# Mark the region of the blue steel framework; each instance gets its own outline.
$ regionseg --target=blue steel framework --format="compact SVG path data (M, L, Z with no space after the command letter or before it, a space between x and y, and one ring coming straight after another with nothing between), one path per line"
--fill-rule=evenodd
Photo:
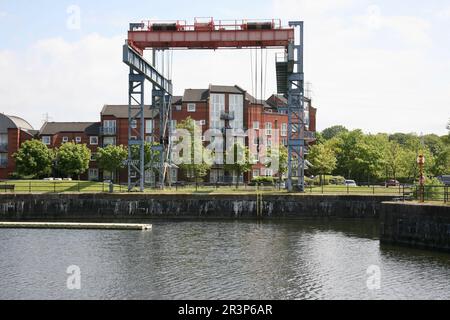
M144 83L146 78L153 84L152 99L152 108L159 110L160 120L160 140L162 144L158 149L161 153L159 168L161 186L164 185L166 171L171 158L170 151L170 139L165 143L167 131L168 125L171 119L171 110L172 86L171 81L164 78L151 64L146 61L128 45L124 45L124 62L130 67L129 84L129 145L138 145L140 149L140 160L135 160L130 150L128 159L129 187L130 191L139 184L140 190L143 191L145 186L145 172L144 155L145 135L144 104ZM304 83L304 64L303 60L304 44L304 21L292 21L288 23L295 31L294 41L290 43L287 49L288 69L288 90L287 94L289 123L288 128L288 177L286 186L289 191L295 190L305 192L305 157L307 150L305 138ZM141 128L140 136L135 140L131 140L131 123L140 118ZM130 24L130 31L143 27L143 24ZM131 174L133 170L137 173L136 177L138 181L132 181ZM137 114L133 116L134 110L138 110ZM293 184L297 178L297 185Z
M305 131L306 125L305 120L304 97L304 22L300 21L289 22L289 26L294 28L296 33L294 43L291 43L288 48L288 66L289 70L288 75L288 118L288 176L286 188L290 191L296 190L301 192L305 192L305 156L307 151L307 147L305 137ZM297 185L294 185L294 178L297 178Z
M131 191L138 186L142 193L145 188L145 178L147 170L158 171L161 186L163 186L165 180L167 165L171 158L170 153L171 148L165 138L168 134L167 129L171 119L171 113L172 83L158 72L155 67L144 59L130 47L124 44L123 53L123 62L130 67L129 80L129 99L128 152L128 190ZM148 80L153 84L152 97L152 104L151 109L158 110L160 119L159 132L159 139L160 145L153 147L155 151L159 151L160 156L160 160L158 164L151 163L145 164L145 138L146 134L144 110L145 108L145 81ZM141 123L138 137L132 131L132 123ZM139 146L139 159L135 159L135 155L132 151L132 146Z

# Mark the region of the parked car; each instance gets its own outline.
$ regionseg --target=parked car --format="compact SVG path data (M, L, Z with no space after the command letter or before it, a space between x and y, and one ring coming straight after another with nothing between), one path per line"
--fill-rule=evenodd
M357 187L357 183L353 180L345 180L345 185L349 187Z
M400 182L396 180L391 180L393 179L386 181L385 184L386 188L392 187L396 187L400 186Z

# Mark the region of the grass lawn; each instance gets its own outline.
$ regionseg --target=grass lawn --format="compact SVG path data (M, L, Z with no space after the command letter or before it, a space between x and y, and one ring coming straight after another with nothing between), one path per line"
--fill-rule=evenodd
M76 192L90 192L94 193L101 192L107 192L109 189L109 185L106 183L86 181L53 181L31 180L11 180L13 181L1 182L0 185L0 191L3 184L11 185L15 185L15 192L22 193L53 193ZM120 188L116 185L115 187Z

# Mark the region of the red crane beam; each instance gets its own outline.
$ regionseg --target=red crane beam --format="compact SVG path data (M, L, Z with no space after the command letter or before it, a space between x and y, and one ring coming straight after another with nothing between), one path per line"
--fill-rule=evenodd
M197 23L192 26L182 25L178 23L168 24L143 24L139 30L132 30L128 32L128 43L132 48L141 53L146 49L154 48L159 49L169 49L173 48L192 49L210 49L233 48L285 48L294 41L295 33L294 28L284 28L280 26L276 26L274 22L264 23L247 23L228 25L221 24L215 25L213 20L207 23Z

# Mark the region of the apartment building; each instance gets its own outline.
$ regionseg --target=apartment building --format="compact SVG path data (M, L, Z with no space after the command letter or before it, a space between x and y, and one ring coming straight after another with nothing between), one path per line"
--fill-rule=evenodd
M33 138L37 132L33 128L26 120L15 116L9 116L4 114L0 114L0 179L9 179L16 169L15 162L13 155L17 152L23 142L33 139Z
M65 143L71 142L78 144L85 144L91 151L91 159L88 172L80 177L84 180L98 181L100 178L99 170L96 164L95 157L98 147L101 146L100 135L100 122L46 122L42 127L38 134L38 138L48 147L53 149L61 147Z
M272 145L279 144L287 145L288 129L287 102L284 97L275 95L270 97L268 101L258 100L253 97L244 90L238 86L222 86L210 85L208 89L187 89L180 104L174 106L173 113L174 125L188 117L196 121L202 128L203 135L207 130L214 129L224 133L231 132L235 139L247 145L255 153L262 147L270 148ZM222 165L214 165L208 177L210 183L221 182L236 182L236 179L249 181L255 177L264 176L271 176L275 174L258 160L250 172L241 177L237 177L235 173L225 171ZM310 131L315 130L315 110L311 105L311 101L307 100L305 104L307 123L307 135L312 141L314 134ZM257 134L251 137L244 134L249 129L254 129ZM212 141L205 141L206 145Z
M196 121L201 128L205 145L212 143L215 137L205 137L206 130L214 129L221 135L231 134L234 140L248 146L253 153L262 148L268 148L276 144L287 145L288 128L287 101L283 96L273 95L267 101L256 99L239 86L223 86L211 85L206 89L186 89L183 96L172 98L172 128L176 128L178 124L189 117ZM68 142L86 144L92 153L89 171L80 178L90 180L118 180L124 184L128 178L127 168L118 172L102 172L96 164L95 157L98 148L110 145L128 145L128 136L129 122L127 105L104 105L100 113L100 122L46 122L39 131L35 131L26 121L17 117L0 115L0 179L7 179L11 173L15 171L15 164L11 154L17 151L23 141L35 138L39 139L50 148L57 148ZM257 176L273 176L274 172L267 168L259 160L244 177L239 177L233 172L227 172L221 164L215 164L207 178L210 183L223 182L249 181ZM146 105L144 114L145 138L146 142L158 142L160 126L159 112ZM312 144L316 127L316 117L317 109L313 108L311 99L305 99L305 111L307 123L307 137ZM139 137L141 123L137 121L131 124L132 136ZM181 175L176 169L172 169L171 178L181 180L188 178ZM150 170L146 175L146 183L152 184L156 178ZM256 136L248 136L244 133L253 128Z

